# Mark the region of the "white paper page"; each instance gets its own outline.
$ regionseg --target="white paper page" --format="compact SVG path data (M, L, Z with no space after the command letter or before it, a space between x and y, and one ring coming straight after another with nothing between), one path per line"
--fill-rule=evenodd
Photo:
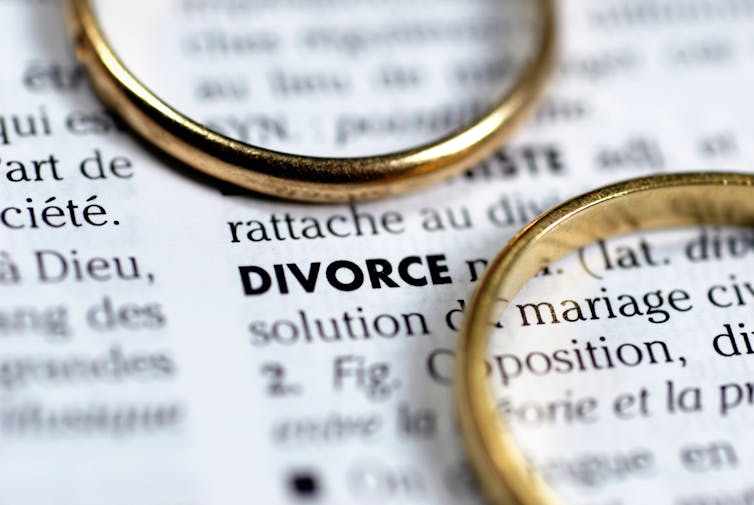
M754 4L743 0L565 1L561 3L561 55L555 81L535 118L489 161L439 186L389 200L349 205L305 205L232 192L147 149L107 113L91 91L71 52L57 1L0 0L0 46L4 57L0 93L0 504L103 504L480 503L457 431L451 387L456 330L485 260L491 258L521 226L554 203L604 183L655 172L703 169L754 170L754 122L749 104L754 73ZM723 420L713 403L708 411L690 417L689 436L675 444L652 438L657 470L638 487L650 495L615 498L625 481L593 491L556 464L549 471L566 496L590 503L748 503L751 406L742 405ZM612 272L607 287L614 293L686 288L697 303L656 338L681 331L696 335L687 357L699 366L697 383L709 384L711 401L720 383L744 382L751 367L745 354L733 360L709 353L710 340L728 324L752 326L746 304L731 312L703 304L706 289L716 283L749 281L748 254L716 260L714 269L683 261L684 246L700 234L699 230L649 236L659 257L674 258L670 266ZM373 288L368 278L352 291L339 290L326 280L327 267L340 260L366 271L367 260L386 260L397 272L401 261L412 262L410 276L427 279L427 286L395 276L397 287ZM520 300L583 298L603 286L565 260L566 286L531 285ZM679 461L679 446L693 442L705 448L717 442L734 447L736 465L720 465L703 477ZM573 324L564 332L577 339L655 331L644 317L612 323ZM198 12L194 21L211 23L269 2L184 2ZM245 295L239 266L269 272L272 284L265 293ZM591 435L628 451L642 444L609 439L614 420L605 419ZM307 275L315 262L321 263L315 288L307 293L292 269ZM670 468L674 487L650 484ZM282 294L274 265L285 272L288 292ZM660 395L665 369L651 381ZM591 249L595 271L599 273L599 250ZM560 456L541 452L543 463Z

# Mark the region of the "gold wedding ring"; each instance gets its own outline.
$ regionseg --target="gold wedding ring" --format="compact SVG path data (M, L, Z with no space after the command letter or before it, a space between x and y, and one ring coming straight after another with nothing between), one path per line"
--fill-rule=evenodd
M73 37L78 57L90 74L96 91L104 102L121 116L129 126L148 142L189 166L214 177L251 190L287 199L323 202L333 202L382 197L416 188L441 180L469 167L490 155L525 118L537 101L553 65L555 48L555 14L552 0L531 0L536 4L541 31L533 54L512 89L474 124L429 144L385 155L350 158L313 157L283 153L240 142L219 134L196 122L172 107L151 91L128 70L106 38L93 8L93 0L68 0L66 8L68 24Z
M642 230L689 225L713 225L754 226L754 176L734 173L682 173L645 177L607 186L569 200L538 217L515 236L490 264L467 311L465 322L460 334L456 366L456 393L462 431L470 460L486 497L495 505L550 505L562 503L526 459L500 418L487 376L485 358L494 325L517 292L538 272L571 251L610 236Z

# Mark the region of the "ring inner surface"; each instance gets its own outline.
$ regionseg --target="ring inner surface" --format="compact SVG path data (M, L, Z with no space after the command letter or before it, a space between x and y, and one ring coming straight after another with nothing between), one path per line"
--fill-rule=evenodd
M254 3L253 9L234 2L211 7L201 2L91 0L99 25L117 57L142 84L163 101L197 123L228 138L266 149L298 155L341 158L381 155L429 144L475 123L506 96L522 76L528 62L533 60L541 39L539 2L524 0L471 0L362 2L310 3Z
M469 454L487 496L495 503L613 503L682 502L712 495L724 481L734 491L754 462L745 463L737 434L743 434L754 411L731 403L736 383L742 389L754 368L747 358L745 342L737 342L738 356L727 339L741 339L740 324L754 326L747 301L740 304L736 293L754 285L746 259L754 253L754 202L751 176L732 174L679 174L628 181L579 197L549 212L524 229L491 264L469 310L459 349L457 381L460 414ZM696 459L707 447L728 471L700 478ZM701 406L692 405L698 387ZM675 396L686 390L682 407Z

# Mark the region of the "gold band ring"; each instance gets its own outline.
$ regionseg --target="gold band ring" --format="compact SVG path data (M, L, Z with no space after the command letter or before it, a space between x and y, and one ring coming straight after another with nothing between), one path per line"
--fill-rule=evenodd
M510 91L475 123L435 142L411 149L385 155L353 158L331 158L294 155L261 148L223 136L188 118L155 95L128 70L108 42L94 12L91 0L67 0L66 16L79 59L86 68L101 99L121 116L129 126L148 142L189 166L214 177L254 191L288 199L323 202L333 202L382 197L414 189L446 178L477 163L493 152L534 107L553 66L555 49L555 14L552 0L535 0L541 27L535 53Z
M571 251L610 236L643 230L677 226L708 224L754 227L754 176L734 173L682 173L639 178L601 188L570 200L541 215L516 235L490 264L470 306L459 339L456 367L456 394L462 431L470 460L485 494L494 505L552 505L561 502L526 460L500 419L486 374L485 357L493 327L515 294L538 272Z

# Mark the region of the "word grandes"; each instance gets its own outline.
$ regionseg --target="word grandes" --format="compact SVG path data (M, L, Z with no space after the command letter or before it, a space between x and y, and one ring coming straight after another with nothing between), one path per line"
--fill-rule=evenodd
M328 263L314 262L302 267L295 263L275 264L270 269L255 265L239 266L239 272L244 292L246 296L259 295L275 290L284 295L289 294L292 287L311 293L324 284L337 290L347 292L354 291L366 286L372 289L391 288L447 284L452 283L445 254L420 256L408 256L396 261L380 258L367 259L359 262L347 260L335 260Z

